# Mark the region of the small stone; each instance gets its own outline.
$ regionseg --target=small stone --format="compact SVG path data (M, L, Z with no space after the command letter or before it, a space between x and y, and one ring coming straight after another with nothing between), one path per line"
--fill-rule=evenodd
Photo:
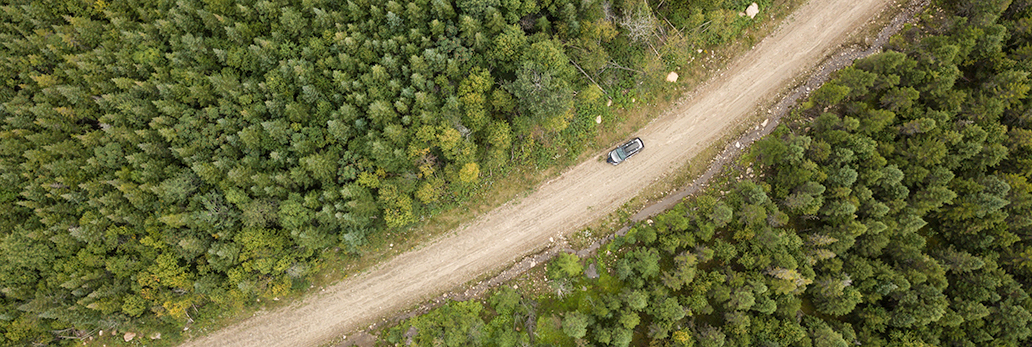
M602 118L599 114L599 116L597 116L595 120L597 124L601 124L602 120Z
M768 123L769 119L765 119L761 124L761 127L765 127Z
M98 336L102 336L104 335L104 331L102 330L101 330L98 332Z
M679 76L676 72L671 72L667 75L666 80L666 81L671 82L675 82L678 80Z
M754 2L748 6L745 12L745 14L751 18L751 19L755 17L759 12L758 4Z
M159 332L153 332L155 333L151 333L148 337L149 338L152 340L157 340L161 339L161 335L163 335Z
M135 338L137 334L131 332L127 332L123 337L124 341L127 342L131 341Z
M741 146L740 142L736 141L735 144L735 148L741 148Z

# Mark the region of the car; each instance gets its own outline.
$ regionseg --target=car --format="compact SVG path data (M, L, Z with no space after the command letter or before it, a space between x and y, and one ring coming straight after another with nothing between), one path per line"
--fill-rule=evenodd
M637 137L619 146L608 153L607 162L614 165L617 165L624 161L628 158L639 152L643 149L644 145L643 141Z

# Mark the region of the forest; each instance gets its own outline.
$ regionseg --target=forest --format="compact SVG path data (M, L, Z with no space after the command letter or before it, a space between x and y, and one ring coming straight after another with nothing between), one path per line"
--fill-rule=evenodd
M385 344L429 346L508 346L531 345L598 346L1027 346L1032 343L1032 214L1032 104L1028 94L1032 59L1032 1L981 1L938 0L919 15L919 21L892 38L883 52L860 60L838 72L773 133L755 144L739 161L740 168L700 194L630 230L587 259L564 253L551 261L543 272L545 289L536 290L504 285L482 300L452 302L379 333Z
M1 345L38 345L70 343L104 329L143 327L176 331L206 312L300 291L329 249L361 255L372 236L405 230L435 212L461 203L486 183L517 167L546 168L579 157L600 130L595 117L619 123L610 108L626 107L642 94L654 71L669 71L691 60L694 48L726 44L756 22L739 14L752 0L663 1L603 0L345 0L163 0L11 0L0 5L0 333ZM772 6L771 0L759 0L760 8Z

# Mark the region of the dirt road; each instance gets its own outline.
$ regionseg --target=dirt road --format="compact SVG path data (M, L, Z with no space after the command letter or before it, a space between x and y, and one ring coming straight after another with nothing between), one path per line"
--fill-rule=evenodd
M261 314L207 336L187 342L182 346L318 346L342 334L363 328L385 314L406 308L453 289L485 273L499 270L514 261L547 245L551 238L573 232L592 221L608 214L636 195L647 185L679 167L735 124L748 116L800 74L813 67L847 39L851 33L894 2L890 0L812 0L800 8L778 29L699 90L692 99L658 118L636 134L645 140L646 147L643 152L617 167L592 159L575 166L521 200L508 203L486 214L449 235L419 249L403 254L365 273L345 280L294 305Z

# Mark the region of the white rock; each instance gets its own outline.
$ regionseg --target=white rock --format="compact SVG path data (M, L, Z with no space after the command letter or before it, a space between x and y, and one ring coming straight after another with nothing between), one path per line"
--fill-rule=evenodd
M666 81L671 82L676 82L678 79L679 75L675 72L671 72L667 75L666 80Z
M755 17L759 12L758 4L754 2L748 6L745 12L747 16L749 16L751 19Z
M599 116L597 116L595 120L597 124L600 124L602 122L602 118L599 114Z
M161 333L159 332L155 332L147 336L152 340L157 340L161 339Z
M741 146L740 142L737 142L736 140L735 147L737 148L741 148Z
M123 337L124 341L127 342L131 341L132 340L136 337L137 334L131 332L127 332Z
M761 124L761 127L765 127L768 123L769 119L765 119Z
M607 107L612 105L612 101L610 98L607 102Z

